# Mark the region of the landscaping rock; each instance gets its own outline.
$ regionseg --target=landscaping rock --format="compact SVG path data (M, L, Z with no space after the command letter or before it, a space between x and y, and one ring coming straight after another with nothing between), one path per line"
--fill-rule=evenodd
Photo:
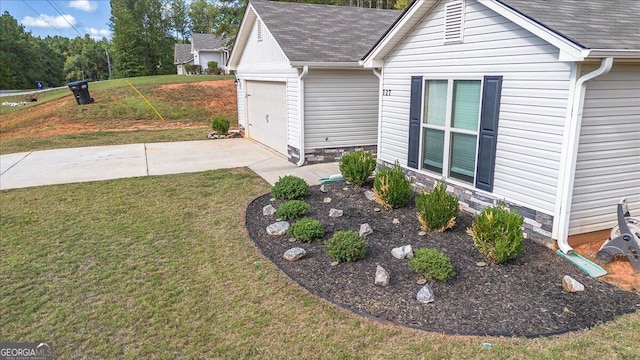
M323 203L331 203L332 199L330 197L326 197L323 199Z
M424 303L429 303L434 302L434 294L429 284L425 284L419 291L417 294L416 298L419 302Z
M376 207L374 208L374 212L379 212L382 210L380 208Z
M291 262L296 261L302 258L306 255L306 251L303 249L299 247L295 247L286 251L283 256L285 259Z
M335 218L343 216L343 210L339 210L337 209L331 208L329 214L329 216Z
M392 221L393 224L400 224L400 220L398 218L394 218Z
M369 200L374 201L375 201L375 196L373 192L369 190L368 190L364 192L365 197Z
M410 245L404 245L406 246L399 247L392 249L391 253L395 258L399 259L412 258L414 254L413 253L412 246Z
M325 185L323 185L325 184L321 185L319 190L323 193L326 193L327 191Z
M564 289L568 292L575 292L584 291L585 289L584 285L579 282L571 277L567 275L566 274L563 278L562 285Z
M266 230L267 230L268 235L275 236L279 236L284 235L287 231L290 225L288 222L284 221L279 221L268 226Z
M359 233L360 236L365 237L373 233L373 231L371 227L368 223L363 223L365 224L361 224L360 228Z
M270 216L276 213L276 208L275 208L270 204L263 207L263 215L268 216Z
M382 266L378 265L377 265L375 277L375 285L380 286L386 286L390 283L389 282L390 277L388 273Z

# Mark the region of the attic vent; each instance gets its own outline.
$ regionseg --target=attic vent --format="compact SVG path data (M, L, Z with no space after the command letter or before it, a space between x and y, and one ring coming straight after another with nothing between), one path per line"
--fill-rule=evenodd
M464 8L464 1L453 1L445 5L445 15L444 38L444 43L462 42L463 38Z
M258 42L263 41L262 20L257 20L257 40Z

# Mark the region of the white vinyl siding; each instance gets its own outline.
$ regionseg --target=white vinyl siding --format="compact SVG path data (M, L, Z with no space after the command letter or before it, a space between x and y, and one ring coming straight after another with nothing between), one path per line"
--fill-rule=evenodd
M219 68L223 68L225 64L223 64L222 56L222 52L204 51L200 51L199 55L200 54L199 58L200 64L202 67L202 71L205 72L208 67L208 62L212 61L216 61L217 63L217 67Z
M621 198L626 197L631 215L640 218L640 65L621 65L615 64L610 72L587 83L575 178L569 235L611 228L616 224L616 205ZM595 70L596 66L582 68L582 74Z
M289 61L279 45L273 36L268 30L264 24L261 25L262 31L262 40L258 42L258 23L261 20L257 20L253 25L245 47L242 51L241 57L236 68L239 70L243 67L256 68L290 68Z
M377 144L379 84L378 79L371 70L318 70L312 69L304 80L305 103L304 107L305 117L305 148L309 149L322 148L373 145Z
M380 146L378 152L379 159L392 163L397 160L406 165L409 117L410 80L415 74L426 79L451 78L481 78L486 75L502 75L503 79L493 195L550 214L554 214L556 189L570 84L571 64L558 62L558 49L502 17L473 0L466 0L463 43L442 45L444 23L444 3L439 4L404 40L385 60L383 88L391 90L392 96L383 96Z

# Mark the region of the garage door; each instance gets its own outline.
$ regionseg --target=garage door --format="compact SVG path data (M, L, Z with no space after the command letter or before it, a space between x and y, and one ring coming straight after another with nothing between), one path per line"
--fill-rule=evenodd
M280 153L287 155L286 83L276 82L247 81L246 85L247 93L247 113L248 133L250 137Z

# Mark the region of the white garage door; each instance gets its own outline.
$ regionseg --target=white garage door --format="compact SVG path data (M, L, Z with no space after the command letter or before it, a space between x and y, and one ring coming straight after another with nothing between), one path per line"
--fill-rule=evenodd
M276 82L247 81L246 85L247 93L247 113L248 133L250 137L280 153L287 155L287 149L286 83Z

